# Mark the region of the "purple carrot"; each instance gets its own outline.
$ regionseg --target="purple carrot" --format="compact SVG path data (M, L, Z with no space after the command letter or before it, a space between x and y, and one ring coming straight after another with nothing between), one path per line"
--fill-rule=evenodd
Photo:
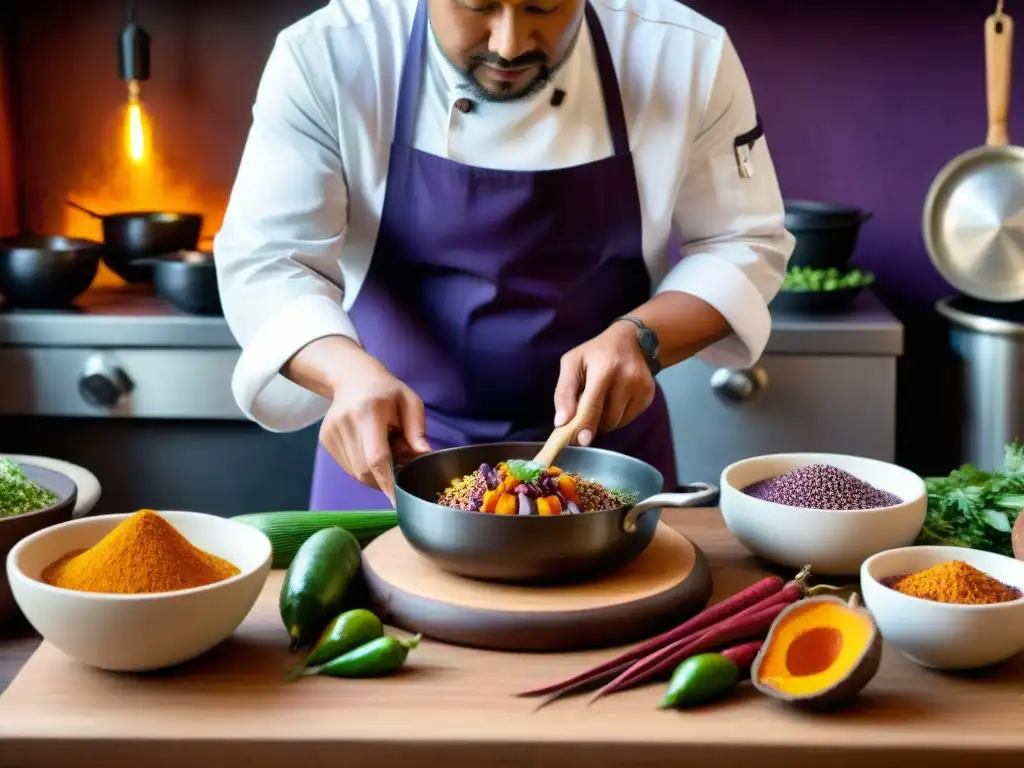
M560 693L571 687L575 690L580 690L580 684L592 682L601 676L617 669L627 662L638 660L679 640L691 638L697 633L745 611L780 593L786 587L797 583L793 581L785 586L780 578L772 576L765 578L728 598L705 609L677 627L640 644L610 660L587 670L573 677L548 686L516 694L520 698Z
M763 644L764 640L757 640L733 646L724 650L720 651L720 655L727 658L735 664L739 670L741 679L747 676L756 657Z
M696 638L686 638L669 645L634 664L628 669L598 691L588 705L608 694L633 687L672 670L685 659L697 654L711 651L742 640L763 639L777 616L787 607L788 603L782 603L747 615L739 614L705 631Z

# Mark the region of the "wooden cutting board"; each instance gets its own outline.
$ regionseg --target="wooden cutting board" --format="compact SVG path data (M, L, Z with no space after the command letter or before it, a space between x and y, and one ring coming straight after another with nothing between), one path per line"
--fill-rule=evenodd
M287 684L283 677L297 658L287 653L287 639L276 609L281 571L274 571L256 607L232 638L199 660L172 671L144 676L107 673L83 667L44 642L0 700L0 765L21 768L68 768L79 765L164 767L241 765L246 768L342 765L364 768L480 766L495 768L565 768L572 761L589 768L684 765L688 768L788 768L825 765L829 768L942 768L975 765L987 768L1020 768L1023 764L1024 656L985 672L951 676L923 670L886 646L879 674L852 707L832 713L801 713L757 695L748 685L721 704L682 713L657 711L663 685L636 688L586 707L580 698L562 700L534 715L534 700L514 698L512 693L562 679L613 656L614 650L559 654L517 654L468 649L425 640L413 654L403 675L376 680L309 679ZM713 573L717 601L765 576L765 566L746 552L727 532L716 509L666 510L662 517L682 530L707 554Z
M709 567L705 555L682 534L661 522L650 545L631 564L603 578L574 585L547 587L496 584L460 577L443 571L413 549L397 527L372 542L363 552L363 570L371 598L379 614L389 623L443 642L496 650L529 651L563 651L617 646L643 639L681 622L704 607L713 592Z

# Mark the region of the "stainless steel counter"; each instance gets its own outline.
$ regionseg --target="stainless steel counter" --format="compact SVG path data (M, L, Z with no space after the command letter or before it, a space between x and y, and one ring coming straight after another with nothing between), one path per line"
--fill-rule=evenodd
M237 345L223 318L196 317L184 314L160 298L133 290L88 292L80 301L81 311L0 311L0 346L61 347L237 349ZM815 318L780 314L775 316L768 352L780 354L897 355L903 351L903 327L873 294L865 291L849 311L835 316Z

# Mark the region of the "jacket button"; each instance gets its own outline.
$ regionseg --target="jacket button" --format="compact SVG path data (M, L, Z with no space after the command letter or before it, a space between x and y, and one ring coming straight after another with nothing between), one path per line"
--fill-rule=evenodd
M454 107L464 114L470 113L473 109L473 102L467 98L460 98L454 102Z

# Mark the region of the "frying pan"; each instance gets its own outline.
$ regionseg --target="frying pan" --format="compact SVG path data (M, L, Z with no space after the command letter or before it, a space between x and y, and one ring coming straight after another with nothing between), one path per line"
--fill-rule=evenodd
M1011 302L1024 300L1024 231L1017 222L1024 210L1024 148L1010 145L1007 130L1010 93L1012 49L1014 27L1012 19L1000 9L985 22L986 73L988 120L986 144L959 154L941 170L928 192L923 215L923 235L929 255L937 270L950 285L970 297L990 302Z
M132 265L133 260L180 251L194 251L198 247L203 218L201 214L190 213L149 211L127 212L102 215L68 199L66 204L101 221L105 250L103 258L109 268L128 282L143 283L153 282L152 266L144 264Z
M445 571L482 580L519 583L548 583L578 581L597 577L628 564L650 544L659 521L661 508L698 506L712 501L718 492L714 486L694 482L685 493L662 493L664 478L656 468L638 459L601 449L572 446L559 453L558 466L613 489L637 492L642 500L632 507L624 506L596 512L553 516L508 516L460 510L438 504L434 501L453 479L474 472L483 462L492 466L512 458L532 459L543 444L539 442L511 442L476 445L436 451L416 458L395 471L396 503L399 527L412 547Z

